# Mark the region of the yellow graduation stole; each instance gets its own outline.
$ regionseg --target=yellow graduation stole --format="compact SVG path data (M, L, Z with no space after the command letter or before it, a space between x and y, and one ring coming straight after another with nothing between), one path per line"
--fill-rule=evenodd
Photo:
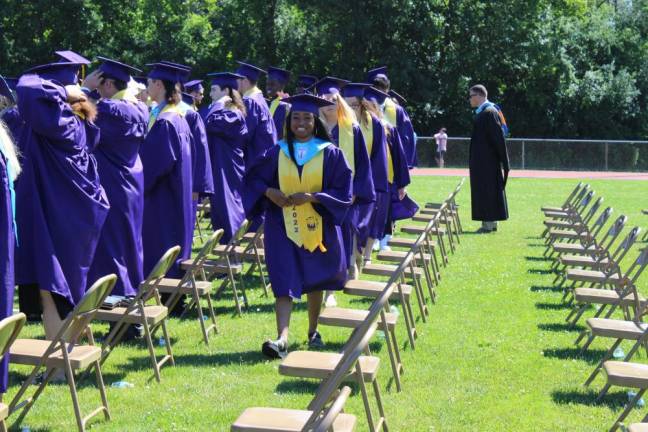
M354 146L353 123L352 118L347 115L342 116L338 115L338 144L344 155L351 169L353 176L355 173L355 163Z
M302 205L282 208L287 237L298 246L312 252L317 248L324 253L326 249L323 243L323 223L322 216L316 212L311 203L306 203ZM296 165L284 151L279 150L278 173L280 190L287 196L300 192L311 193L320 192L322 188L324 151L322 150L302 167L301 179Z
M365 112L365 118L366 122L360 122L360 126L365 142L369 157L371 157L373 146L373 129L372 118L369 112Z
M262 94L261 90L258 87L254 86L246 91L243 95L249 97L256 94Z
M278 107L280 104L280 98L278 97L271 102L269 109L272 117L273 116L274 117L275 112Z
M167 104L162 110L162 111L156 114L154 109L152 110L149 117L148 130L150 131L159 116L160 115L166 112L172 112L176 113L181 116L183 115L182 112L176 104Z
M138 101L134 94L127 88L127 89L122 90L113 95L111 99L118 100L123 100L128 101L133 103L137 103Z
M386 98L385 103L384 112L386 119L392 126L397 127L397 111L395 102L390 98Z
M387 141L388 140L385 141L387 157L388 179L388 184L392 184L394 180L394 172L393 161L391 152L390 147ZM390 133L389 128L385 127L385 131L386 137L388 137Z

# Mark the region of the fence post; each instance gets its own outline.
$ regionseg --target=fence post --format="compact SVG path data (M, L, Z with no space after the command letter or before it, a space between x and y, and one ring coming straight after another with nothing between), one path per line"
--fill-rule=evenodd
M525 170L525 142L526 141L522 140L522 170Z
M607 142L606 141L604 147L604 151L605 159L604 157L605 162L605 166L604 170L607 171L608 171L608 159L609 143Z

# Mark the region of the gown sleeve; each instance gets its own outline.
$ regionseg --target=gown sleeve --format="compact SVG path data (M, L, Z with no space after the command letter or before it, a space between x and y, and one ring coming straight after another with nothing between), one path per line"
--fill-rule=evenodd
M246 215L250 220L263 213L267 205L271 205L265 197L265 193L268 188L278 188L278 178L277 169L278 163L279 149L278 147L269 151L257 158L249 169L247 169L244 178L244 185L243 202Z
M399 134L396 128L392 127L390 130L390 137L388 138L391 142L390 150L391 150L392 161L394 173L394 183L398 189L403 188L410 184L411 181L406 157Z
M187 111L187 117L192 117L189 122L192 138L192 154L194 159L193 168L193 192L198 193L210 194L214 192L210 154L208 150L208 144L205 125L202 119L198 113L194 111Z
M21 76L16 90L18 95L18 104L19 110L25 122L38 134L53 140L60 139L70 140L74 138L75 132L81 123L67 102L67 95L65 88L46 80L42 80L39 76L32 74Z
M493 110L489 110L487 119L486 117L488 139L497 154L503 170L508 172L510 169L509 159L504 136L501 127L501 122L497 111Z
M324 162L324 175L322 191L314 194L320 203L314 205L315 210L321 214L325 212L329 214L336 225L341 225L351 204L352 192L352 173L341 150L334 146L329 146L324 151L326 152Z
M178 159L176 149L180 148L179 138L175 130L170 123L164 120L158 120L154 126L149 132L141 148L140 155L142 161L144 174L144 187L145 193L151 191L160 180L166 175L172 171Z
M389 188L386 146L387 144L386 139L385 130L381 123L376 119L372 117L373 137L372 153L370 157L371 161L372 177L373 175L374 187L376 192L388 192Z
M236 112L229 110L217 110L208 114L205 119L205 126L207 133L224 139L228 141L241 136L247 136L248 130L244 121L241 121L241 117Z

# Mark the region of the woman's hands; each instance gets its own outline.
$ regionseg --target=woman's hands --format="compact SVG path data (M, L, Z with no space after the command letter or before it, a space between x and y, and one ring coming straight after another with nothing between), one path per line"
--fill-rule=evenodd
M398 190L398 197L399 201L401 201L405 198L406 194L407 193L405 188L401 188L399 189Z
M83 81L82 86L87 88L92 91L93 90L97 89L100 83L103 73L103 72L99 70L96 70L91 73L87 75L87 76Z
M265 193L265 196L276 205L281 208L285 207L302 205L306 203L314 203L318 202L317 198L313 194L309 193L298 193L287 196L280 190L275 188L268 188Z

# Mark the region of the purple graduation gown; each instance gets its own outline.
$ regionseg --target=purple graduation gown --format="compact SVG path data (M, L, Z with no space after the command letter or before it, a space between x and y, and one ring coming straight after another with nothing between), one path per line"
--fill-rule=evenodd
M284 102L280 102L276 109L273 115L273 120L275 125L277 140L283 139L284 135L284 128L287 115L290 109L290 104Z
M111 294L125 296L134 296L143 277L143 269L142 225L144 205L144 175L139 150L146 135L148 124L148 108L142 102L134 103L124 100L102 99L97 104L98 115L96 123L101 131L101 137L98 145L94 151L102 184L110 201L111 207L104 225L88 279L88 286L107 274L115 273L119 278Z
M213 229L224 229L224 234L220 242L226 244L230 240L245 218L245 213L242 200L243 178L245 171L244 149L247 138L247 129L243 114L237 110L226 109L221 103L215 103L206 116L205 121L209 149L212 165L214 192L210 197L211 205L211 218Z
M24 125L24 121L21 116L17 105L5 109L0 115L0 118L7 126L10 132L16 146L19 146L20 139Z
M386 146L387 144L385 130L381 122L375 116L371 115L373 138L372 150L370 156L371 170L376 198L376 202L370 220L366 236L358 239L359 244L365 244L369 237L374 239L378 238L382 238L386 222L388 210L387 209L390 204L390 194L388 178L387 157Z
M248 131L248 136L245 153L246 167L251 166L257 158L261 157L267 150L275 145L277 140L277 135L275 125L266 102L261 94L257 94L243 98L247 113L245 118Z
M159 115L155 123L148 133L140 151L144 172L144 216L143 220L144 276L148 275L158 261L169 248L177 245L182 248L177 262L168 273L168 277L179 278L183 273L179 267L179 261L190 258L193 237L192 184L191 135L186 119L176 112L168 111Z
M1 151L0 154L0 236L3 240L0 245L0 320L12 315L13 311L14 283L14 250L15 236L13 222L13 217L12 202L10 190L10 182L7 170L7 163ZM8 367L9 355L6 355L0 364L0 394L5 393L8 385Z
M343 237L347 260L347 268L353 264L353 240L356 235L360 239L366 239L371 217L375 208L376 195L374 188L370 161L362 132L358 125L353 125L354 151L354 170L352 186L352 195L355 196L355 201L350 208L342 225ZM339 129L337 124L331 131L331 135L334 143L339 144ZM356 247L363 246L359 242Z
M405 159L409 168L415 167L418 163L417 159L416 144L416 139L412 123L409 116L403 107L399 105L396 105L396 128L398 131L402 144L406 159Z
M213 185L211 161L208 146L204 122L199 113L194 110L190 105L182 102L180 106L191 133L191 147L192 175L193 181L192 192L206 195L213 193L214 187Z
M36 282L40 288L60 295L74 307L86 291L88 271L93 259L101 231L109 209L108 201L99 180L96 160L89 152L99 140L99 128L75 115L66 100L67 95L63 87L30 74L22 76L17 87L19 109L25 122L25 129L22 136L24 157L23 172L17 185L17 223L20 239L16 252L16 283L21 284Z
M404 188L409 185L411 181L407 161L407 156L403 148L398 130L394 127L390 127L390 132L387 140L392 156L392 162L394 173L394 182L390 184L391 202L391 210L388 216L388 222L411 218L418 210L418 205L406 195L403 200L399 200L398 195L398 189Z
M267 199L264 194L267 188L279 188L278 167L279 146L273 147L249 169L245 177L246 192L244 202L248 214L256 215L265 210L265 229L264 244L266 252L266 261L270 280L275 297L286 297L300 298L301 294L321 290L341 290L347 280L347 266L340 225L344 219L351 202L352 190L351 172L341 151L334 144L324 148L322 191L316 194L320 202L314 205L315 210L323 217L323 242L327 250L324 254L317 248L313 253L295 245L286 234L282 209Z

